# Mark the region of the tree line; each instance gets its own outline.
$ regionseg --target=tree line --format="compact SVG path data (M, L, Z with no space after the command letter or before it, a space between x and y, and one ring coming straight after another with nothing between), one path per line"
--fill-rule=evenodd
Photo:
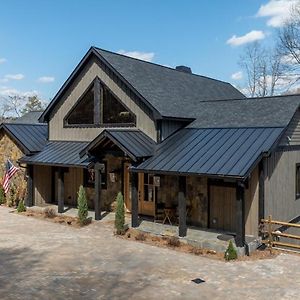
M299 79L300 81L300 4L292 8L290 12L290 16L286 21L283 27L276 32L274 42L272 47L265 47L262 42L255 42L245 47L244 51L240 57L239 63L246 77L246 86L243 91L250 97L262 97L283 94L298 93L300 90Z

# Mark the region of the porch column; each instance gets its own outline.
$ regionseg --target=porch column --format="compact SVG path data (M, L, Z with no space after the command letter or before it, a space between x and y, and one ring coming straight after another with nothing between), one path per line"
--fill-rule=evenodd
M102 177L101 172L102 168L102 164L98 163L96 163L94 168L95 170L95 193L94 204L95 216L95 220L101 220L101 187Z
M235 241L237 246L242 248L245 244L245 188L244 183L240 182L237 182L236 193L236 225L237 223L236 230L236 236Z
M25 201L25 206L29 207L33 206L33 167L32 165L28 165L26 170L27 180L27 195Z
M132 172L131 174L132 178L131 187L132 188L131 199L132 203L131 204L131 209L132 227L137 227L139 226L138 217L138 173Z
M58 175L58 209L58 213L63 213L64 211L64 172L63 168L59 168Z
M179 176L179 183L178 202L179 222L179 236L182 237L186 236L187 232L186 217L186 177L184 176Z

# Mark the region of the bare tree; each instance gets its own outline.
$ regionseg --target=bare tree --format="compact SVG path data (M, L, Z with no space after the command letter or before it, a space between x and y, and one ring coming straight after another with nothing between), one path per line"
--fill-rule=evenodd
M265 49L259 42L255 42L245 47L244 53L241 55L239 63L246 75L246 86L247 94L252 97L258 96L259 97L271 96L276 94L278 84L284 75L284 64L282 64L281 56L278 53L271 49Z

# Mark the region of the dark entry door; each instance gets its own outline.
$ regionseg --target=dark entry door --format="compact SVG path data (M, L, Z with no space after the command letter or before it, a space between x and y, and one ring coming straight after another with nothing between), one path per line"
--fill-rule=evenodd
M216 186L212 185L210 187L210 228L222 230L230 232L236 232L236 189L233 187Z

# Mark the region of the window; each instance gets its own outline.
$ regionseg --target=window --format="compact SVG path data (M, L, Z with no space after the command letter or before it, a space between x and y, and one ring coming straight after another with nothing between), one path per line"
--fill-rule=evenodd
M134 124L134 117L132 113L128 111L122 103L106 88L104 88L103 93L103 124Z
M67 123L71 125L82 124L94 124L94 90L93 85L92 87L88 89L88 90L79 101L79 102L71 112L68 118L67 119Z
M97 79L95 79L93 83L78 101L78 102L71 111L65 118L65 125L86 126L111 126L135 126L135 115L127 109L123 103L113 95L114 94Z
M154 175L152 174L146 174L145 172L144 177L144 201L155 202L155 201L157 198L158 188L154 183Z
M299 199L300 197L300 164L296 164L296 199Z
M88 168L90 169L84 169L84 186L87 187L94 188L95 184L95 170L92 168ZM101 173L101 188L103 189L107 189L107 162L103 162L105 166L105 170L104 173Z

